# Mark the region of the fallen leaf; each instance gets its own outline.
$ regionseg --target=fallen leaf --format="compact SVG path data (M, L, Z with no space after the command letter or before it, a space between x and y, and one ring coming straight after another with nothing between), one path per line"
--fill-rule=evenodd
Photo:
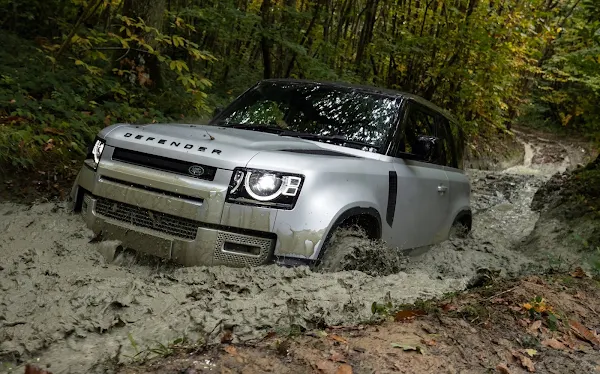
M519 319L518 322L521 326L525 327L529 326L529 320L525 319Z
M526 349L523 351L531 357L535 356L537 354L537 350L533 349Z
M456 310L457 308L456 306L449 303L442 305L442 310L446 312L448 312Z
M507 364L499 364L496 366L496 370L501 373L504 374L511 374L511 373L506 365Z
M568 336L564 336L558 341L563 344L568 348L576 350L580 350L580 344L578 344L579 340L574 339L570 333Z
M342 337L339 336L334 334L329 334L328 337L333 340L343 344L347 344L348 342L347 340Z
M577 335L581 338L589 342L594 345L600 345L600 339L595 332L590 330L577 321L572 320L568 323L570 323L571 328L575 333Z
M566 350L567 348L564 344L555 339L551 338L553 339L547 339L542 341L541 344L544 346L559 350Z
M417 316L421 316L426 315L426 312L425 312L421 310L402 310L400 311L399 311L395 314L394 319L397 322L405 322L414 320Z
M353 370L351 366L347 364L342 364L338 369L336 372L336 374L353 374Z
M221 342L222 344L229 343L233 340L233 335L231 330L226 330L222 337L221 338Z
M587 278L588 276L584 270L580 267L577 267L570 275L575 278Z
M318 370L323 373L328 374L332 373L330 374L336 373L336 366L333 362L324 360L320 361L315 365Z
M435 346L437 344L435 340L431 339L432 340L422 339L421 338L421 343L422 343L428 346Z
M415 345L414 346L412 345L395 343L391 343L391 346L394 348L400 348L404 351L416 351L419 353L424 354L424 350L421 346Z
M535 333L539 330L542 325L542 321L540 320L536 320L538 321L533 322L529 328L528 329L529 332L531 333Z
M536 370L534 364L530 358L523 356L520 357L521 363L521 365L526 368L529 372L535 372Z
M335 351L331 354L330 359L331 361L338 362L345 362L345 356L342 354L336 351Z
M25 368L25 374L51 374L50 372L43 369L40 369L39 367L31 365L32 364L27 364Z
M235 346L234 346L228 345L230 346L226 346L224 349L226 352L233 356L236 356L237 354L237 350Z
M44 151L48 151L53 149L54 148L53 139L49 139L47 143L45 145L43 149Z

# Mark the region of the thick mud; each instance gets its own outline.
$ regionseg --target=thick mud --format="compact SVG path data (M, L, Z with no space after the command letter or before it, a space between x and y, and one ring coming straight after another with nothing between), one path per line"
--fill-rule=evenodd
M101 252L106 253L107 243L93 243L93 236L78 216L67 213L65 205L48 203L29 206L0 203L0 361L5 364L0 370L19 369L26 362L37 361L39 366L48 366L53 373L111 372L118 364L129 361L137 351L185 337L188 341L211 342L220 340L227 331L231 331L234 342L263 338L269 331L359 323L371 318L371 303L385 300L401 303L440 296L448 292L464 289L481 268L486 268L501 276L542 271L547 265L519 248L534 228L539 214L529 209L534 192L554 173L572 166L568 149L555 142L551 148L541 146L539 140L525 138L526 155L524 164L501 172L469 171L473 189L474 228L468 238L448 241L423 253L393 262L394 271L369 269L365 261L369 253L386 250L380 243L356 245L350 256L360 263L346 268L357 270L328 273L313 272L306 268L284 268L275 266L241 269L218 267L179 268L149 263L123 261L122 255L116 263L107 263ZM378 268L386 261L375 261ZM540 152L554 152L559 154L545 155Z

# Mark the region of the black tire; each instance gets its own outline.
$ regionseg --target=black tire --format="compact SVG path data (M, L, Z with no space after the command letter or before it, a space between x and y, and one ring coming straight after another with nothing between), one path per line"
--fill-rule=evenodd
M356 270L374 276L382 276L397 273L405 268L406 258L402 252L398 249L389 248L383 241L369 238L364 229L359 227L347 228L342 227L335 230L323 250L323 254L313 269L320 273L329 272L351 271Z
M370 244L371 240L369 240L363 230L358 228L351 229L341 228L336 228L323 249L323 253L320 258L315 267L318 272L336 272L348 270L346 265L348 257L352 256L357 246L366 246Z
M449 237L449 239L464 239L468 238L471 231L470 225L469 225L462 220L458 220L456 221L455 221L450 230Z

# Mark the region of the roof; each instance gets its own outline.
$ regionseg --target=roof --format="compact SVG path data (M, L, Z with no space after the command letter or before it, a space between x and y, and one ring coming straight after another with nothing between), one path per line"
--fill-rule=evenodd
M336 88L341 88L360 91L364 92L375 93L382 95L394 97L399 97L411 99L420 104L428 107L445 115L450 120L457 122L456 118L446 110L423 98L417 95L407 92L384 88L374 86L354 84L343 82L337 82L313 80L293 79L274 78L272 79L264 79L258 83L265 82L279 83L308 84L318 85Z

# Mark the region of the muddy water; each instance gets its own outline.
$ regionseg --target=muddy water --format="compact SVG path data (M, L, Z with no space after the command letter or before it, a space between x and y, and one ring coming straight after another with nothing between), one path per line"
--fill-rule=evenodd
M92 236L79 217L69 214L64 206L50 203L31 206L0 204L0 358L6 370L25 361L38 361L40 365L49 365L53 373L109 372L115 364L128 361L135 352L131 337L141 349L185 337L191 341L216 341L222 336L224 329L233 329L234 340L241 341L262 337L272 329L286 330L294 326L309 328L325 324L330 325L357 323L370 318L370 303L388 298L395 302L412 302L419 298L428 298L464 288L477 269L484 267L500 270L502 274L516 274L540 270L540 265L513 249L532 229L538 217L528 208L534 192L551 174L568 165L567 152L550 157L539 154L549 148L530 141L526 145L526 160L521 166L501 172L469 171L473 187L474 230L468 239L448 241L404 263L399 273L377 277L356 270L325 274L314 273L305 268L288 269L274 266L246 269L214 268L174 268L137 264L118 265L106 263L99 251L100 244L90 243Z

